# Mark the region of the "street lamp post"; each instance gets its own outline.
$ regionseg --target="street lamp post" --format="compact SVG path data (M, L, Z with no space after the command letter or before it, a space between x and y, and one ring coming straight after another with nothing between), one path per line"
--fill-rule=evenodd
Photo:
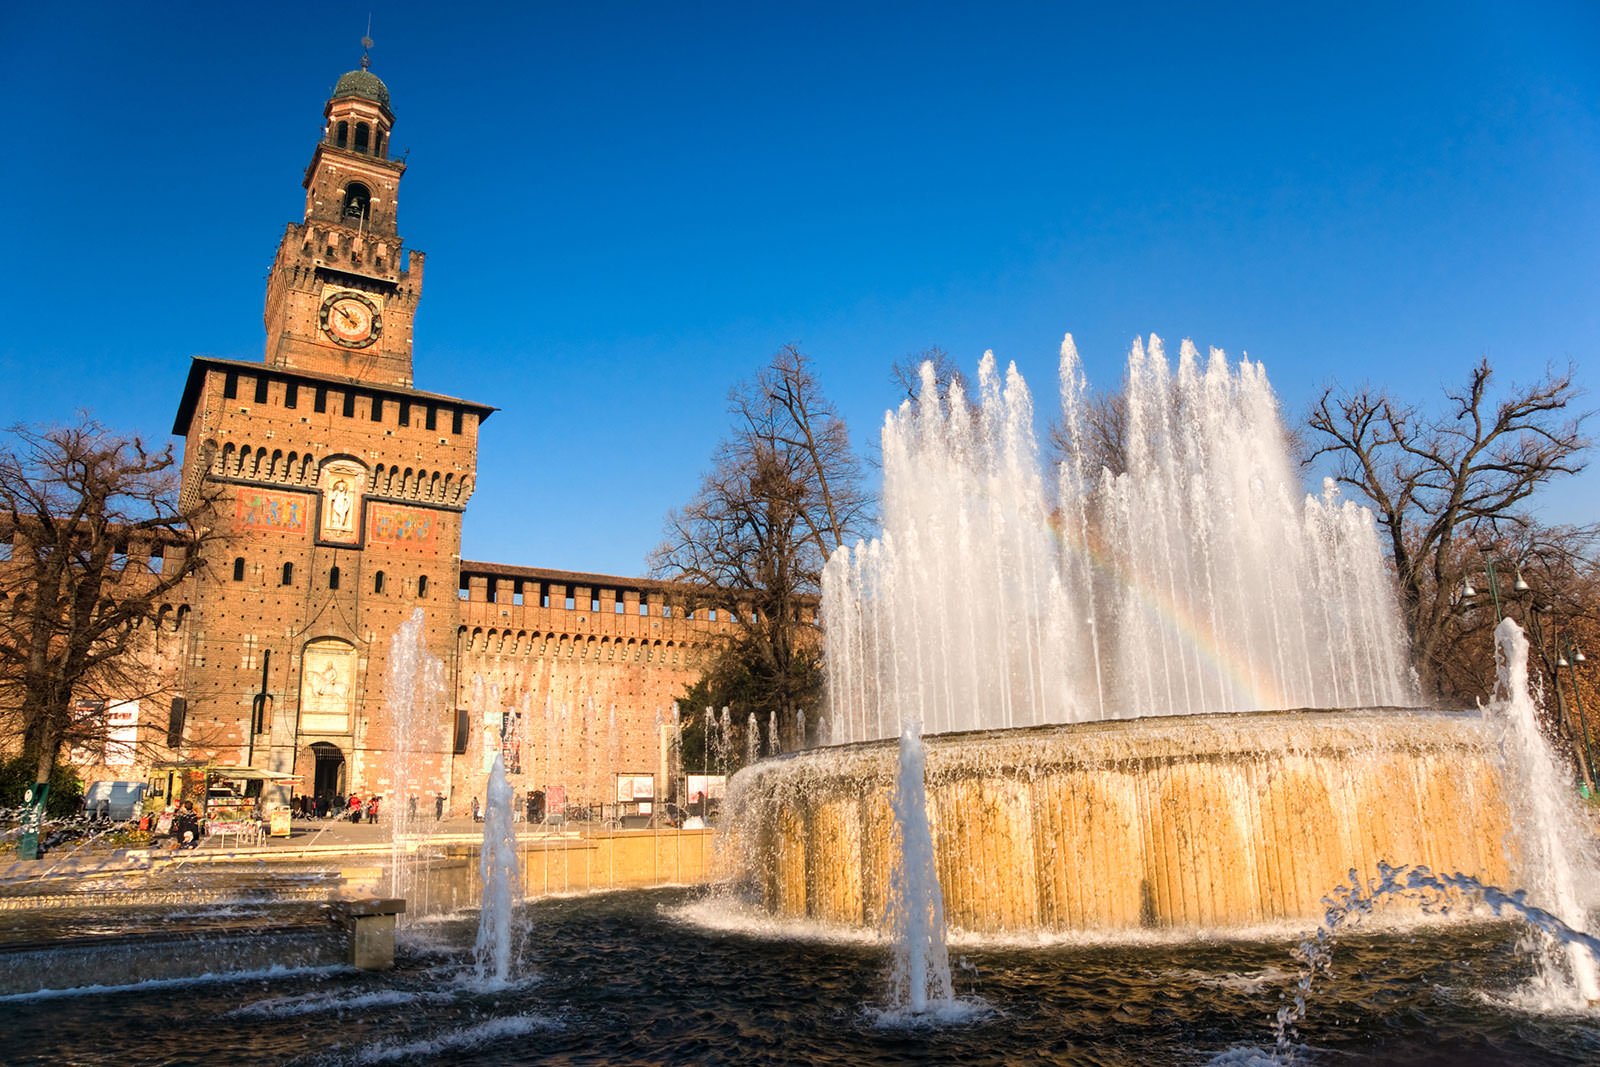
M1558 656L1555 682L1559 701L1560 691L1559 668L1564 667L1568 669L1573 703L1577 711L1579 727L1582 737L1584 754L1590 769L1595 765L1590 731L1582 701L1576 672L1578 665L1586 662L1587 658L1582 650L1573 647L1569 638L1564 652ZM1588 780L1589 792L1592 797L1594 791L1593 781Z
M1485 563L1491 596L1495 609L1497 624L1504 619L1496 567L1496 561L1490 557ZM1513 591L1520 593L1530 592L1531 587L1524 579L1519 565L1514 570L1515 576ZM1463 581L1462 592L1463 598L1471 598L1478 595L1469 578Z

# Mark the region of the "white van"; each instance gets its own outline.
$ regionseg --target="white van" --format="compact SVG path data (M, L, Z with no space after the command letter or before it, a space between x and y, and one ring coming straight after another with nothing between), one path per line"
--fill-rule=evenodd
M115 821L127 821L136 817L149 786L147 782L117 781L100 781L92 784L85 793L84 804L84 813L90 817Z

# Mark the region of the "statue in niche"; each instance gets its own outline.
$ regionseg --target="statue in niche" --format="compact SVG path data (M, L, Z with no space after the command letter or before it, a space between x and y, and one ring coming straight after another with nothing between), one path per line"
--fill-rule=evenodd
M353 532L353 496L346 479L340 478L333 483L328 493L328 501L329 517L327 523L329 529L344 532Z

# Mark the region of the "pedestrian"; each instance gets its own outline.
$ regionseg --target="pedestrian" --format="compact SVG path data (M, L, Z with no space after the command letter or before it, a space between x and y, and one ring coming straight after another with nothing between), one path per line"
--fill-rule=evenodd
M351 823L359 823L361 819L363 808L362 801L358 794L352 793L349 798L347 808L347 815Z
M199 845L201 830L200 819L191 801L184 801L172 823L172 832L177 841L177 847L185 849L195 849Z
M408 797L407 812L408 810L408 821L414 822L417 816L417 797L413 794Z
M380 799L377 795L373 795L367 802L366 811L366 820L368 824L377 824L378 820L379 805Z
M440 791L435 798L435 820L438 821L442 820L446 801L445 795Z
M478 798L474 796L471 802L471 810L472 818L475 823L481 821L480 807Z

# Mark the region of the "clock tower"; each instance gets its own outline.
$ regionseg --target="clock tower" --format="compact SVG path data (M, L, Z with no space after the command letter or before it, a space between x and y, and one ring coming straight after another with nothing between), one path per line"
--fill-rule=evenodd
M287 226L268 280L264 318L267 335L265 361L272 366L396 386L412 386L412 324L422 284L423 254L404 250L397 228L398 191L406 163L389 158L393 118L387 86L369 70L365 55L361 67L340 77L324 109L325 129L303 177L306 196L303 221Z
M258 362L203 356L193 359L173 429L185 439L181 500L211 502L200 547L207 561L195 583L188 650L167 741L180 760L238 766L267 781L326 797L401 789L396 749L407 747L405 787L421 798L449 789L459 725L444 695L400 725L385 691L393 649L421 643L454 679L459 608L461 519L474 488L478 429L493 407L413 387L412 324L421 287L422 253L404 251L396 223L397 191L406 166L389 158L392 114L387 86L363 66L340 77L324 110L326 126L304 175L305 216L285 229L266 288L264 359Z

